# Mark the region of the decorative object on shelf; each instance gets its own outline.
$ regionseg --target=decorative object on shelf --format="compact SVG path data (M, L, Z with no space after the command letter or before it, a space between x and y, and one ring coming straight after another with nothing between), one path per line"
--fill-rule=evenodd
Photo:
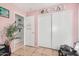
M18 19L18 21L21 21L21 19Z
M9 10L5 8L1 7L0 8L0 16L4 17L9 18Z
M21 32L24 26L22 25L24 24L19 23L17 26L17 27L19 31L20 32Z

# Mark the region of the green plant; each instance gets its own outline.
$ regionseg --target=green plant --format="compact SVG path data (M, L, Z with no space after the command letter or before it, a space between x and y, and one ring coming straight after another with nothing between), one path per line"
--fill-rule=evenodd
M11 25L7 28L7 30L6 35L10 41L14 39L14 35L13 34L17 31L17 27L13 24Z

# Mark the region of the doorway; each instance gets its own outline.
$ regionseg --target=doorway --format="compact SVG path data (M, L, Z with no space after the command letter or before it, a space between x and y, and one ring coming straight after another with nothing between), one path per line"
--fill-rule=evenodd
M18 31L17 29L16 40L14 41L15 47L15 48L19 48L19 47L24 45L24 17L21 16L17 14L15 14L15 19L16 19L15 23L17 27Z
M34 16L30 16L26 18L24 22L24 45L33 46L35 46L35 27Z

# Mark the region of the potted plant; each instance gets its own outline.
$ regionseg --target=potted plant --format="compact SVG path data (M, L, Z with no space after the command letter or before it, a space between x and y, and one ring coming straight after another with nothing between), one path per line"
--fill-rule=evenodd
M17 30L17 26L16 28L15 24L10 25L7 29L6 34L6 35L9 40L10 41L14 40L15 36L14 34Z
M13 25L8 26L8 28L6 30L6 34L7 40L6 38L4 45L5 43L6 49L11 55L11 46L10 48L11 41L15 39L15 35L14 34L17 30L17 26L16 28L15 23L11 24Z

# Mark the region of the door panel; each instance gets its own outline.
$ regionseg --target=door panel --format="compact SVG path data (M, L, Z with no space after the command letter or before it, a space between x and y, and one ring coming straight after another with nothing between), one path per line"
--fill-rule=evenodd
M25 40L24 38L25 42L24 40L24 45L34 46L35 34L35 28L34 21L34 17L32 16L28 17L27 17L25 21L25 36L24 34L25 38L24 36Z
M67 45L71 46L72 47L73 46L72 41L73 43L72 38L72 15L71 11L60 11L62 12L53 13L52 16L52 48L55 49L59 49L60 45L66 44Z
M49 14L42 14L44 15L40 15L38 19L40 20L38 20L39 22L39 38L38 43L39 41L39 46L50 48L51 48L51 15Z

